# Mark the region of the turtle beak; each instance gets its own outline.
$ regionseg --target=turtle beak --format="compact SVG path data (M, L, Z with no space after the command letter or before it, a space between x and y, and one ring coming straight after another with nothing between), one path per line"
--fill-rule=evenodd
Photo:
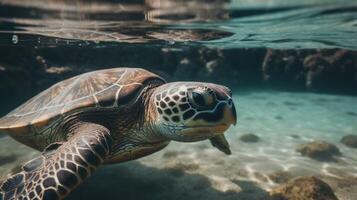
M232 98L232 94L231 89L227 88L228 87L212 84L211 83L210 87L214 88L215 92L216 90L216 95L219 100L223 100L226 101L227 105L224 111L224 124L228 126L232 125L230 124L236 125L237 121L237 116L235 106Z
M231 120L231 124L236 125L237 123L237 116L235 107L234 103L230 98L231 104L231 116L232 114Z
M232 99L230 97L228 100L227 98L227 103L224 108L223 110L223 114L222 119L216 124L217 125L211 128L212 132L218 133L223 135L226 130L232 125L236 125L237 121L237 119L236 110Z

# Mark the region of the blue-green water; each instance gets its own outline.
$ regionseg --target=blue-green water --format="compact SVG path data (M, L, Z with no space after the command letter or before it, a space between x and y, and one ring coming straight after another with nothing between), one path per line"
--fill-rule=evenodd
M227 131L226 136L231 146L232 156L225 156L206 141L191 144L172 142L167 148L153 155L128 163L104 166L72 194L68 199L249 199L257 200L267 198L268 192L280 184L277 180L312 175L317 176L329 184L340 200L354 200L357 195L357 149L346 146L339 141L345 135L357 134L357 97L350 94L340 95L346 88L332 82L327 88L327 94L286 87L282 90L274 90L261 82L263 68L255 68L256 62L263 62L266 47L278 50L299 50L299 55L309 50L339 48L356 53L357 47L357 2L349 0L293 1L274 0L192 1L92 1L86 2L46 1L40 0L34 1L0 0L0 98L0 113L5 114L32 96L54 83L76 74L97 69L116 66L143 67L158 73L169 80L197 80L224 83L233 88L239 123ZM0 138L0 180L21 164L40 154L5 136ZM334 162L317 161L300 155L295 149L300 145L316 140L323 140L336 145L343 155ZM252 133L260 137L259 143L245 143L239 140L240 135ZM283 79L282 86L291 84L296 79ZM246 58L237 54L251 51ZM284 61L289 60L289 56L282 56ZM351 65L356 67L356 60Z
M261 199L267 195L267 191L279 185L273 180L274 174L290 177L314 175L320 177L332 186L337 196L341 199L354 200L356 185L352 178L357 176L357 150L349 148L340 143L341 136L356 133L357 127L356 121L357 117L349 114L357 110L357 97L316 94L264 91L241 92L237 89L234 96L238 114L238 124L227 131L226 136L231 145L232 155L226 156L211 146L208 141L193 143L183 143L173 142L165 149L153 155L128 163L101 167L93 176L74 192L68 199L96 199L100 198L109 199L122 195L129 199ZM337 145L343 155L337 162L320 162L302 156L294 150L299 145L315 140L324 140ZM17 158L10 162L1 164L0 174L7 174L18 164L35 157L39 153L15 142L11 138L6 137L1 139L0 151L3 156ZM260 137L260 143L242 143L238 138L245 133L254 133Z

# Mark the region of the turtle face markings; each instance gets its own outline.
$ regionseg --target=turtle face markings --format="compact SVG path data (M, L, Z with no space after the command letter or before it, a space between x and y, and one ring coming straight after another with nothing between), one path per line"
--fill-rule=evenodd
M182 117L184 112L189 108L189 104L186 97L186 92L180 92L178 88L173 88L164 91L160 93L156 94L155 100L156 108L157 112L160 114L162 119L168 123L173 123L178 124L184 120Z
M156 93L154 98L156 109L158 116L158 121L161 131L167 133L171 139L182 141L195 141L204 138L206 139L226 130L230 125L235 123L236 117L235 110L229 89L225 87L213 84L209 84L188 82L189 83L176 83L168 84L163 88L159 88L162 90Z

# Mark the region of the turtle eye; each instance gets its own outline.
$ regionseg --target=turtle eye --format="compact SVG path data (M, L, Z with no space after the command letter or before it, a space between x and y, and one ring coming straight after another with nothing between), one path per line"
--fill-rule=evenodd
M195 104L199 107L204 107L206 103L205 102L204 96L201 94L197 92L194 92L193 90L192 95L192 99Z
M212 106L214 102L213 94L206 90L199 89L195 89L188 92L190 102L191 102L194 107L199 108L206 108Z

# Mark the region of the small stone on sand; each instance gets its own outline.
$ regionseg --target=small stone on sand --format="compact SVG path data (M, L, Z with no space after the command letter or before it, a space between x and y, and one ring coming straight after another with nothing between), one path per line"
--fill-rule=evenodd
M250 143L254 143L259 141L259 137L251 133L247 134L245 134L239 137L239 141L240 140L244 142Z
M335 156L339 156L342 154L341 153L337 147L333 144L328 143L324 141L315 141L305 144L303 144L297 147L296 151L300 153L304 156L305 156L321 161L335 161L334 158Z
M357 148L357 135L348 135L344 136L341 140L341 144L342 143L349 147L353 148Z
M326 183L319 179L313 176L307 177L300 177L292 180L272 190L270 194L273 200L338 200L330 186Z
M299 139L301 137L298 135L292 134L294 135L291 135L289 136L295 139Z

